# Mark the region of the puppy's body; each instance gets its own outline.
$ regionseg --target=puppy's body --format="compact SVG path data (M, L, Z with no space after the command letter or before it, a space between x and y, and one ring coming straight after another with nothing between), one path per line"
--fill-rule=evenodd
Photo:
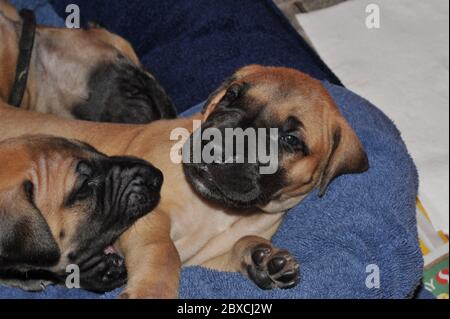
M141 220L120 239L120 248L125 254L129 277L127 289L122 296L132 298L161 297L173 297L177 295L180 265L201 265L221 270L240 271L248 276L259 286L266 289L278 287L287 288L296 284L299 277L298 264L288 252L273 247L269 240L277 229L286 210L298 203L316 186L320 186L322 194L330 181L339 174L364 171L367 167L367 158L358 140L320 83L296 71L282 68L265 68L258 66L250 66L239 71L216 92L208 102L204 113L185 119L158 121L146 126L111 125L64 121L54 117L17 111L6 106L0 107L0 134L2 138L35 131L83 140L92 144L108 154L129 154L146 159L162 170L166 180L161 195L161 201L155 213ZM280 187L255 200L244 209L240 209L234 198L215 194L215 198L223 197L223 203L212 199L212 194L205 193L195 185L205 182L199 176L195 176L196 166L185 166L171 162L170 154L175 144L181 148L181 141L171 141L169 137L174 129L183 128L192 131L193 119L201 120L206 125L213 125L214 118L228 110L238 110L227 106L237 102L243 114L257 114L267 119L269 125L282 123L292 115L303 119L305 140L309 145L309 153L291 153L283 155L281 166L284 173L280 180ZM247 89L235 95L233 86L236 84ZM227 181L216 180L223 188L228 187ZM209 175L215 168L206 168ZM278 184L277 179L273 177L273 184ZM237 174L230 170L226 175Z
M228 255L237 240L247 235L260 235L262 230L270 230L265 236L270 239L282 217L282 212L277 216L256 213L252 216L243 216L210 204L195 194L185 179L181 165L173 164L168 156L174 141L159 139L170 136L171 129L182 127L190 129L192 125L192 119L186 119L155 122L146 126L130 126L67 121L54 117L12 109L5 105L1 105L0 110L0 119L0 134L2 138L18 136L24 133L39 132L43 134L55 134L68 138L77 138L87 142L111 156L122 154L132 155L150 161L164 173L164 181L159 208L147 217L137 222L122 238L118 248L124 253L129 275L128 296L133 298L146 297L173 297L177 296L179 268L181 264L202 265L226 271L239 271L228 260ZM21 126L20 133L16 130L18 122ZM137 274L144 270L146 274Z
M120 37L101 28L81 29L63 29L37 26L33 51L30 64L27 85L21 105L23 109L52 114L69 119L79 119L91 121L126 123L147 123L162 118L176 118L176 110L170 99L153 76L143 70L133 49L129 43ZM3 0L0 3L0 99L7 102L13 88L19 51L18 45L21 31L21 20L14 7Z
M122 285L126 278L126 271L120 256L109 247L133 222L150 211L158 203L161 173L143 161L132 158L109 158L83 143L54 137L29 135L0 142L0 282L32 291L44 289L50 280L58 282L64 280L67 264L77 264L80 270L81 287L97 291L107 291ZM153 185L155 189L143 183L139 186L133 186L134 179ZM109 204L105 205L105 196L112 196ZM121 193L117 195L115 189L121 188ZM43 276L46 280L39 279L36 274ZM135 199L139 197L145 201Z

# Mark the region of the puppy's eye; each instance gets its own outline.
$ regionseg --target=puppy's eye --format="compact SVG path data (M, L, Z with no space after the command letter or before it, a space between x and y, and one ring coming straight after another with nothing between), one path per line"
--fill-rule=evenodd
M92 195L94 190L94 183L88 179L86 179L81 185L75 195L76 199L80 201L86 199Z
M220 106L225 107L225 108L228 107L233 104L234 101L237 100L241 93L241 90L242 88L240 84L235 83L230 86L225 93L225 94L221 101L220 102Z
M294 147L299 146L301 143L302 142L298 139L299 138L293 135L289 134L287 135L281 136L281 140L282 142Z
M302 152L305 156L309 153L308 149L305 144L300 138L293 134L286 134L281 136L280 137L280 142L281 144L287 151L292 152Z
M77 203L77 202L81 202L87 199L92 197L95 193L97 185L97 183L91 178L89 178L81 176L79 180L77 182L75 186L75 188L68 196L65 202L65 205L69 207Z
M27 198L30 203L34 204L34 186L32 182L28 180L23 183L23 185L24 191Z
M85 176L90 177L93 173L93 169L90 164L84 161L80 161L77 166L76 169L77 173L83 176Z
M225 96L227 98L230 100L234 100L234 99L238 98L241 90L241 86L240 85L235 83L236 84L232 84L228 89Z

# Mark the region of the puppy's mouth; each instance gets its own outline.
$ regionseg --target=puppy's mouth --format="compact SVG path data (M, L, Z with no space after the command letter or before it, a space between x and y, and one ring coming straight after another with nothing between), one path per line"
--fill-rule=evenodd
M127 271L124 258L115 248L112 244L106 246L106 247L84 261L83 263L79 264L80 276L80 287L84 289L96 292L103 292L110 291L124 285L127 279Z
M105 255L110 255L114 254L119 255L118 251L117 251L113 245L110 245L106 247L103 251Z
M119 235L115 234L109 234L104 236L109 238L108 239L104 238L101 239L96 243L89 241L91 243L85 243L68 253L67 258L69 263L78 265L81 271L83 271L90 268L101 260L106 257L113 257L118 260L121 260L121 263L124 262L124 258L120 252L114 246L120 234Z
M213 202L227 207L241 209L251 209L266 202L262 197L260 193L256 191L245 199L237 199L231 196L228 193L225 188L220 186L208 169L207 165L203 164L184 164L183 166L186 177L188 181L196 192L203 197Z

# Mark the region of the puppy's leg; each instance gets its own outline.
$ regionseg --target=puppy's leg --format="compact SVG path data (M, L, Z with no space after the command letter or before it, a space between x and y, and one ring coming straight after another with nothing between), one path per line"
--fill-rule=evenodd
M45 290L48 286L57 284L59 280L52 274L44 271L34 270L25 272L23 271L12 269L2 269L0 264L0 285L4 285L9 287L18 288L26 291L33 292L40 292Z
M177 298L179 283L181 264L180 258L173 242L170 237L170 219L164 214L157 212L153 212L148 216L141 219L126 233L121 237L119 245L125 256L126 263L128 274L128 284L125 290L120 297L126 299L143 299L156 298L160 299Z
M54 284L53 282L45 280L35 279L26 280L14 279L0 279L0 285L3 285L14 288L19 288L26 291L31 292L40 292L44 291L47 287Z
M300 276L299 265L295 258L288 251L276 248L267 240L261 237L253 236L242 237L234 246L231 256L230 264L235 270L240 272L247 276L258 286L263 289L267 289L280 288L285 289L294 287L298 284Z

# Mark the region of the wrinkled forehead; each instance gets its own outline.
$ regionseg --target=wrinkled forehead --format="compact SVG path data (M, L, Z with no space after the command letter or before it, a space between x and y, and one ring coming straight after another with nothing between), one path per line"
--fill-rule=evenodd
M65 158L91 159L105 157L107 157L100 153L89 144L75 140L69 140L64 138L43 136L28 136L26 139L27 148L32 156L40 156L44 155L49 156L56 156L58 155Z
M319 129L324 125L327 117L335 112L335 106L326 90L320 82L310 78L298 72L289 70L275 70L252 74L242 78L242 82L247 85L246 96L249 102L248 107L259 109L261 117L274 122L283 123L293 118L297 119L306 129L313 130Z
M96 57L104 60L108 59L113 60L119 55L125 56L136 65L140 64L139 60L133 48L129 42L117 35L102 28L94 28L87 29L68 29L46 28L41 28L51 35L47 40L52 42L53 46L65 51L68 52L67 48L73 48L70 50L74 51L81 50L83 54L82 56L86 56L92 59Z
M60 138L32 137L28 141L28 149L29 147L31 157L38 166L38 171L45 172L53 175L54 180L64 180L66 188L73 184L78 179L77 167L79 163L83 161L88 162L93 162L105 159L106 156L98 152L91 146L85 143L79 141Z
M54 140L47 143L37 152L33 153L33 169L29 170L31 180L35 187L35 198L37 206L41 209L43 214L63 213L63 209L71 207L66 207L67 200L72 192L82 183L83 176L78 167L82 162L95 162L103 156L76 142L69 142L62 140ZM51 196L48 196L48 190L51 190Z
M99 60L111 60L116 58L119 51L114 46L97 35L97 33L93 33L89 30L79 29L63 29L42 27L37 30L36 37L37 47L43 49L38 52L44 57L53 57L53 54L60 58L63 57L84 61L87 63L94 64L99 62Z

